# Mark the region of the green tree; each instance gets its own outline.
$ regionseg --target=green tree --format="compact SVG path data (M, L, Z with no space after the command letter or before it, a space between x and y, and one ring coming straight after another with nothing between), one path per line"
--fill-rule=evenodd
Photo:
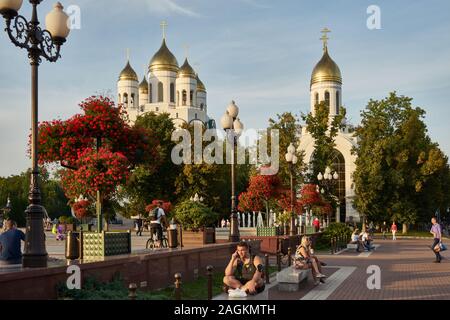
M446 185L448 181L448 160L439 149L436 143L432 143L427 133L427 128L423 121L425 111L418 107L413 107L411 103L412 99L404 96L399 96L394 92L381 101L370 100L366 108L361 114L362 119L361 126L357 128L355 134L359 141L358 145L353 151L357 154L356 167L354 175L356 197L354 201L355 208L362 214L375 221L395 220L403 224L403 231L407 232L407 226L420 220L425 223L439 207L448 207L448 196L444 196Z
M339 131L346 127L344 121L346 114L346 109L341 106L339 115L330 118L329 107L324 100L318 104L316 104L314 113L302 114L302 120L306 122L307 130L313 138L315 143L314 148L314 152L310 164L310 172L308 177L308 181L318 184L317 176L320 172L324 172L326 167L329 166L332 168L333 155L335 151L335 139ZM334 209L337 205L337 199L328 193L325 197L332 205Z
M181 168L173 163L171 159L171 152L175 144L171 139L172 132L176 129L168 113L157 114L152 111L138 117L135 123L135 127L145 129L152 132L153 137L157 139L159 143L157 149L158 157L155 159L148 159L148 161L140 164L134 169L126 185L121 190L119 194L119 199L127 205L121 207L121 212L126 216L130 216L145 213L145 207L155 199L163 199L171 202L175 201L175 186L174 182L179 173Z

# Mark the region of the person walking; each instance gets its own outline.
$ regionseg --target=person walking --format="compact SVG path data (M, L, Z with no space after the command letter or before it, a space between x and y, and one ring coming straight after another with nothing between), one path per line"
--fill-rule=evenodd
M391 227L392 236L392 240L396 240L397 225L396 224L394 220L393 223Z
M383 240L386 240L386 236L387 228L386 221L383 222L382 230L383 236Z
M433 235L434 240L432 245L431 248L434 252L436 257L435 263L440 263L442 258L440 254L440 251L439 244L441 241L442 236L442 232L440 224L437 223L437 221L436 217L432 217L431 222L432 222L432 226L430 231Z
M136 226L136 236L142 236L143 222L142 216L139 212L138 217L135 222Z

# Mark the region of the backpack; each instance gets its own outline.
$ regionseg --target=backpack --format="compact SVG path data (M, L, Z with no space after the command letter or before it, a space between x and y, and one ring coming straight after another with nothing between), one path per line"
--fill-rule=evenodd
M158 220L158 217L159 209L157 206L154 210L153 208L152 215L152 221L154 221Z

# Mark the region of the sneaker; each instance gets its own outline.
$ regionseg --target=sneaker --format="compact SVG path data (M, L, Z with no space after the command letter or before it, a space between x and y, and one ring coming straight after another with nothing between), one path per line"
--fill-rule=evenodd
M328 276L320 273L316 275L316 278L325 278Z
M441 261L439 260L436 260L432 262L436 263L441 263Z
M325 280L322 278L321 278L318 280L322 283L325 283Z
M323 262L320 262L321 266L327 266L327 264Z

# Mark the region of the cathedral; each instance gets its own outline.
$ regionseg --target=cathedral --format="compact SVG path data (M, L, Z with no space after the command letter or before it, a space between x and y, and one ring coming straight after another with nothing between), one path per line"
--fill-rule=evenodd
M144 75L143 80L139 83L138 77L128 61L125 67L121 72L117 83L118 93L118 103L123 105L128 114L130 122L134 123L138 116L148 112L163 113L168 113L174 122L175 126L179 127L184 124L201 123L207 128L215 128L215 121L208 116L207 111L207 94L205 86L186 58L182 66L180 67L176 58L168 48L166 44L165 35L163 39L160 49L154 54L149 63L147 75Z
M333 156L332 173L337 172L338 178L335 189L335 194L339 199L339 207L332 221L341 222L355 222L359 221L359 214L353 207L354 190L353 173L356 167L355 163L356 159L355 155L351 153L352 148L357 145L357 139L349 129L349 125L345 128L339 131L335 139L335 148ZM341 72L338 66L329 55L326 33L331 32L327 29L323 29L324 36L320 39L323 40L323 55L321 59L314 68L311 76L310 89L310 110L314 115L315 109L315 105L323 101L329 106L330 110L329 118L331 119L339 114L342 103L342 77ZM305 153L305 163L310 163L314 155L315 141L305 126L303 126L298 150ZM320 171L323 173L325 168Z

